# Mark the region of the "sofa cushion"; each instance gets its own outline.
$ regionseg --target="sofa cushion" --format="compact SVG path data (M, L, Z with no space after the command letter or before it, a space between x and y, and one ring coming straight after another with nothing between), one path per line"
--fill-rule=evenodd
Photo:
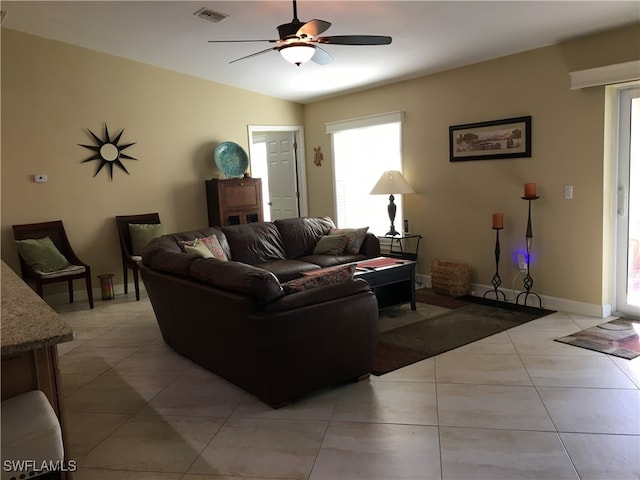
M347 246L353 239L355 235L326 235L319 238L317 243L313 251L313 255L338 255L342 254Z
M313 272L313 274L306 275L300 278L292 280L281 285L285 294L295 293L325 285L349 281L353 279L356 266L354 263L333 268L327 271L321 272Z
M266 270L242 263L231 261L224 261L213 258L199 258L191 263L190 270L191 277L212 286L252 297L260 304L268 303L284 295L283 289L274 274Z
M330 217L318 217L314 218L300 217L294 218L280 219L273 222L279 231L282 239L287 258L294 259L306 255L311 255L317 243L319 237L323 236L328 234L331 228L336 228Z
M189 277L190 273L190 267L194 260L201 258L195 255L182 253L178 248L177 252L159 248L152 248L153 242L160 239L154 239L145 250L145 254L142 261L145 266L157 271L185 277Z
M367 259L367 257L361 254L357 255L347 254L346 253L341 255L310 255L298 258L297 261L313 264L321 268L331 267L333 266L356 262Z
M330 230L329 235L338 235L343 234L352 235L349 243L345 249L345 253L358 254L360 250L362 244L369 227L364 227L362 228L333 228Z
M271 272L275 275L281 283L283 283L296 278L299 278L302 273L320 269L320 268L317 264L295 260L277 260L279 261L269 262L254 265L257 267L262 268Z
M229 245L231 254L230 259L251 265L273 261L287 258L284 249L279 231L273 223L263 222L253 223L221 227Z

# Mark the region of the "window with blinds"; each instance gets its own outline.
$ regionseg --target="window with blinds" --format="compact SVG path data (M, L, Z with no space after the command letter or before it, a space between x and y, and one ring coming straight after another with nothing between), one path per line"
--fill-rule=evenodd
M370 195L371 190L384 172L390 170L402 170L401 143L401 129L402 115L400 111L392 113L326 124L327 133L332 134L332 142L334 169L334 183L337 227L343 228L369 226L369 232L382 236L389 230L390 224L387 209L389 202L389 195ZM403 216L401 195L395 195L395 201L397 208L395 223L401 230Z

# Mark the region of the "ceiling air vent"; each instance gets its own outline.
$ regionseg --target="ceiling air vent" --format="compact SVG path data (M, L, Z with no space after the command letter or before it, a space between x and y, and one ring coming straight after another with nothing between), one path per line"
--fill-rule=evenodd
M199 17L214 23L219 23L225 19L229 17L229 15L207 9L203 7L193 14L198 17Z

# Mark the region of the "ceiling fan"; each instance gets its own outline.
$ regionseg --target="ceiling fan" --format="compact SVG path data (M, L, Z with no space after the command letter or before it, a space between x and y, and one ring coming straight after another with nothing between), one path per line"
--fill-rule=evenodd
M297 17L297 1L293 0L293 18L291 22L278 26L279 39L275 40L209 40L210 43L261 42L275 43L276 46L230 61L232 63L259 55L271 51L278 51L288 61L298 66L310 60L321 65L329 64L334 60L327 51L319 47L318 44L350 45L386 45L391 43L392 38L388 36L364 35L318 36L331 26L330 22L316 19L306 22L301 22Z

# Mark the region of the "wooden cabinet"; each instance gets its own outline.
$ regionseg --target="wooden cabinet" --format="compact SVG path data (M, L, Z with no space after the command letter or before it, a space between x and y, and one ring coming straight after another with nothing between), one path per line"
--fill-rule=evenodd
M223 226L259 222L263 221L262 190L261 178L241 178L224 180L214 179L206 181L206 189L209 226Z

